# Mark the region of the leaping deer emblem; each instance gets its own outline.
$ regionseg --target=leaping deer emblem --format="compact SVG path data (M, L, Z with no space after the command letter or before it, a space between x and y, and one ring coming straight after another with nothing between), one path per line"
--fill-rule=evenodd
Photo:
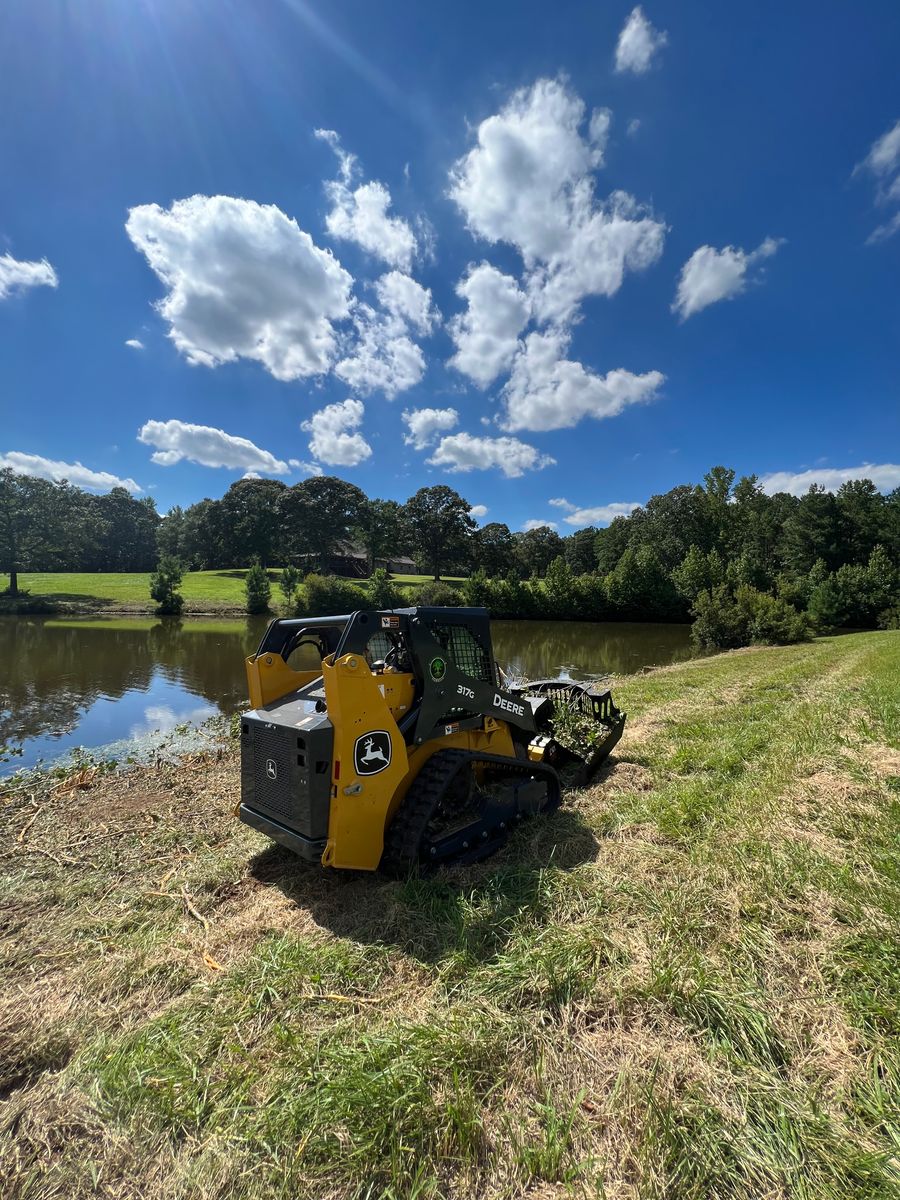
M381 761L386 767L388 764L388 760L380 748L373 748L374 744L374 738L369 737L364 739L365 752L360 757L360 762L364 764L368 764L372 762Z

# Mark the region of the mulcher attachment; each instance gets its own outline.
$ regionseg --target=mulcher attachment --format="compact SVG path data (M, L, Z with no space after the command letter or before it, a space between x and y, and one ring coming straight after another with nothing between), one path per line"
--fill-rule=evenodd
M433 754L411 785L386 834L381 869L395 875L415 870L429 870L449 862L470 863L495 852L506 840L511 829L524 818L559 807L561 796L559 777L550 765L506 757L447 749Z
M614 703L609 690L568 681L544 680L526 684L517 691L531 701L539 731L529 746L529 757L552 766L560 773L566 787L580 787L586 785L621 738L625 723L625 715ZM544 699L547 704L533 704L536 698Z

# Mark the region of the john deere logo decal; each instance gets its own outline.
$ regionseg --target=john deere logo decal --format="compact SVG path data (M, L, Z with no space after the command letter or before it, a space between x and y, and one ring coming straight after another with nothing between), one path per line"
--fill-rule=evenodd
M443 679L446 673L446 663L444 659L440 657L436 657L430 661L429 667L431 678L435 681L439 681Z
M276 762L270 758L266 762L266 774L269 779L273 781L277 779L277 767Z
M366 733L357 738L354 747L354 763L355 771L358 776L371 776L384 770L390 765L392 749L390 735L385 731L379 730Z

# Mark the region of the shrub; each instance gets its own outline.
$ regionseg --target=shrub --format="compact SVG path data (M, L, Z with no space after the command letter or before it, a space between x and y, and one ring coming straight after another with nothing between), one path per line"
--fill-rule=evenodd
M288 566L283 569L279 582L279 586L285 601L289 609L293 609L296 601L297 592L300 585L302 576L299 570L296 567Z
M487 575L483 568L478 568L462 585L462 593L466 605L472 607L483 607L492 609L495 589L494 583Z
M733 592L726 584L701 592L693 605L694 623L691 635L697 644L708 649L725 649L745 646L752 643L767 644L787 644L810 639L812 635L812 623L808 614L799 612L783 599L760 591L747 584L742 584Z
M246 612L252 615L268 612L271 595L271 586L266 572L259 562L255 562L250 567L245 578L244 584L246 597Z
M745 615L738 608L731 590L724 584L713 589L700 591L691 609L694 619L691 636L697 645L706 649L729 649L749 644L749 631Z
M297 615L308 616L339 615L369 608L369 599L360 587L345 579L312 573L306 576L302 589L297 601Z
M150 576L150 596L157 604L157 615L180 615L183 608L183 598L178 590L182 582L184 569L180 560L173 556L163 556L159 561L156 571Z
M738 607L746 616L750 642L766 644L788 644L811 639L812 633L812 624L808 614L799 612L783 599L758 590L748 585L742 585L735 591L735 600Z
M461 592L442 581L431 581L422 585L417 594L414 603L418 605L441 607L461 607L465 602Z
M406 607L406 599L404 593L391 579L387 570L379 568L373 574L368 586L369 602L374 609L390 609Z

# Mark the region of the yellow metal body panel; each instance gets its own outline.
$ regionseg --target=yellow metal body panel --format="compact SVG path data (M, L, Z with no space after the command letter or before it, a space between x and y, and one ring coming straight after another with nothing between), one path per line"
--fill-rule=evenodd
M328 714L334 729L334 749L331 804L327 845L322 857L322 865L375 871L383 854L385 828L425 762L438 750L460 748L513 757L515 753L508 725L489 717L485 719L483 729L456 732L408 750L396 723L412 702L413 684L411 675L372 674L364 657L351 653L334 662L323 660L322 669ZM391 739L390 765L375 775L359 776L355 773L354 750L358 738L372 731L385 731Z
M261 656L251 656L245 660L250 703L253 709L259 709L278 700L318 678L321 673L319 670L303 671L295 671L277 654L268 653Z

